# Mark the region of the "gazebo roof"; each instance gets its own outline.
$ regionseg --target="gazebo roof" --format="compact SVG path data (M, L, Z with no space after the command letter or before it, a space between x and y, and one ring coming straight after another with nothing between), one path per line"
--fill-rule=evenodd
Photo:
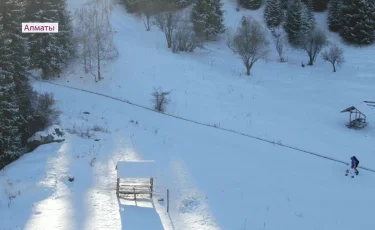
M367 102L367 101L358 104L354 106L351 106L347 108L342 111L341 112L341 113L346 112L351 112L355 110L357 110L363 114L365 114L367 116L371 115L375 115L375 104L370 103L372 102Z

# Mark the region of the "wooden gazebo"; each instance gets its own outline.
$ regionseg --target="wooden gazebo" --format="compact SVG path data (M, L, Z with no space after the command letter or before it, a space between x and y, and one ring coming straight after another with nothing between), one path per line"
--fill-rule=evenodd
M355 106L351 106L341 111L341 113L348 112L349 112L349 122L347 125L348 128L355 129L361 129L368 125L367 117L365 113L368 115L373 114L375 114L375 102L367 101L365 101Z

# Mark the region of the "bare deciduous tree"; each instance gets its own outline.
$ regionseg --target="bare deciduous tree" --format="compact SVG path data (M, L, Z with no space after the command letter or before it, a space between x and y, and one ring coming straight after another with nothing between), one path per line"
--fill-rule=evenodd
M171 48L174 53L181 51L186 52L190 52L194 51L194 49L201 46L201 43L196 34L194 31L192 26L188 20L181 20L178 24L178 25L172 37L172 44Z
M344 57L344 52L342 48L341 48L336 44L331 44L329 48L323 51L322 56L323 60L327 61L331 63L333 67L333 72L336 72L336 64L339 65L340 65L345 62Z
M286 41L285 34L281 31L283 30L278 30L272 29L274 30L271 30L273 37L274 35L275 41L275 47L279 57L279 61L281 62L285 62L286 60L284 56L284 47L286 43Z
M93 29L94 33L93 34L93 56L96 61L96 66L94 63L94 67L96 67L97 77L98 81L102 80L101 71L101 61L110 61L115 59L118 57L118 53L117 49L113 43L113 34L114 34L109 18L108 9L104 8L99 4L93 8Z
M159 112L164 112L166 108L164 107L170 103L170 99L168 97L171 92L172 91L164 91L160 88L154 88L154 92L151 94L153 97L152 101L154 105L154 110L158 111Z
M266 34L264 29L259 22L254 19L250 17L243 17L240 26L239 26L235 35L228 38L227 44L229 48L240 56L246 68L246 73L249 77L250 71L254 64L256 62L260 59L265 59L269 51L269 43L266 38Z
M142 0L141 2L140 0L139 7L138 5L139 11L136 13L142 18L146 31L150 31L151 29L151 17L156 13L158 8L156 3L154 1L150 0Z
M92 51L92 49L90 45L90 36L92 33L91 29L93 28L90 25L91 23L88 10L87 8L80 8L82 9L77 9L75 13L75 20L74 33L81 50L81 56L83 60L84 68L86 74L90 71L91 62L90 64L91 59L90 58Z
M113 43L113 32L109 18L110 5L106 1L101 2L101 1L94 0L84 6L84 8L78 13L79 17L84 19L82 20L78 20L78 24L76 26L76 30L84 30L85 32L79 41L83 46L82 55L85 59L85 70L89 70L95 77L95 81L99 81L102 80L101 69L102 62L114 60L118 57L118 52ZM84 24L80 24L81 21Z
M163 12L158 14L154 16L154 22L157 27L164 33L167 41L168 48L171 48L172 44L173 35L178 25L179 20L180 18L178 14L174 12L170 11L168 12Z
M306 51L309 57L309 61L307 65L313 65L316 60L317 56L321 51L327 44L327 38L326 34L323 30L317 29L315 29L311 34L311 35L306 38L304 42L302 42L301 48Z

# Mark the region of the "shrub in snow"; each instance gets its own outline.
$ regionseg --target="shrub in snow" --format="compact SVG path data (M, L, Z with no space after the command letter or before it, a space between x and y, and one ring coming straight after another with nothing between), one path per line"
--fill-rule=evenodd
M237 30L236 34L233 36L229 35L228 39L227 44L229 48L240 56L246 68L246 73L249 77L250 71L254 64L260 59L266 59L269 49L269 43L266 38L266 34L264 29L259 22L254 19L250 17L243 17L240 25Z
M152 101L154 105L154 110L158 111L159 112L164 112L166 108L165 107L170 103L170 99L168 97L171 92L172 91L165 92L167 91L164 91L160 88L156 88L158 89L154 89L154 91L152 94L153 98Z
M194 31L192 27L188 21L181 21L173 35L172 40L172 44L171 48L174 53L181 51L187 52L191 52L200 45L200 42Z
M75 125L74 124L72 128L68 128L65 130L71 134L75 134L80 137L83 138L90 138L94 136L94 133L90 132L92 131L90 128L86 127L78 127Z
M331 44L330 47L322 52L322 56L323 60L324 60L331 63L333 68L333 72L336 72L336 65L340 65L344 62L343 49L341 48L336 44Z
M109 133L108 129L107 129L103 127L98 125L94 125L92 128L92 131L98 132Z
M282 30L274 30L274 29L271 31L275 39L275 47L279 57L279 61L282 62L286 62L286 60L284 56L284 49L286 42L285 34L284 34Z
M180 21L180 17L177 13L171 12L164 12L158 14L154 16L154 23L165 35L167 43L168 48L171 48L172 44L173 35L178 25L179 19Z
M31 120L29 123L29 130L30 134L43 130L49 126L60 123L59 122L59 117L61 112L56 109L55 105L56 103L52 93L47 93L42 94L34 93L32 97L32 101L33 113Z

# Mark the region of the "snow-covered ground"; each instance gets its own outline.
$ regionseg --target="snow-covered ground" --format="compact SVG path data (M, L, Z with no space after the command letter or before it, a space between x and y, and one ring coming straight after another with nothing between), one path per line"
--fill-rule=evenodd
M7 229L201 229L336 229L344 230L356 228L361 222L361 229L373 229L375 224L371 210L375 201L374 192L375 174L364 171L356 178L352 179L344 176L345 165L228 133L211 128L191 124L105 98L37 82L36 87L43 91L53 91L63 112L62 123L68 129L75 127L90 128L96 125L108 128L103 132L93 132L92 139L83 139L75 135L67 134L65 143L42 146L9 166L1 173L2 191L1 208L2 228ZM114 163L120 160L136 160L155 159L158 170L155 181L156 188L153 204L145 199L136 206L132 200L117 200L115 193L116 172ZM166 213L165 203L158 203L158 198L166 198L167 187L171 193L170 214ZM5 191L16 196L8 207L8 197ZM76 179L72 182L68 182L68 175Z
M166 112L205 123L214 124L296 147L316 152L346 161L350 155L358 155L363 165L375 169L375 147L373 143L375 136L374 125L359 131L348 130L345 126L348 120L348 114L339 112L364 100L375 101L374 87L375 83L374 72L374 60L375 46L360 48L344 46L346 63L333 74L331 64L325 62L319 57L314 66L301 68L301 60L306 64L307 56L304 52L289 49L286 54L288 63L277 63L277 52L272 44L268 62L258 61L253 68L251 78L244 75L245 69L241 61L226 47L224 34L222 41L206 43L206 50L198 50L191 54L182 53L174 54L167 49L164 35L154 26L150 32L145 31L142 20L126 13L123 5L116 5L113 10L113 25L116 32L115 40L120 52L120 58L114 63L108 65L105 71L105 80L99 84L95 84L93 76L83 74L81 66L71 69L57 82L106 94L146 106L151 107L150 96L154 87L161 87L166 90L173 90L171 96L172 101ZM226 2L224 6L227 27L235 28L243 15L250 15L262 21L262 10L256 11L243 10L236 13L234 3ZM326 29L325 20L326 14L316 14L318 24ZM340 42L337 34L329 33L331 42ZM373 114L367 118L374 123L375 115Z
M34 82L35 89L44 92L53 92L62 111L61 125L66 131L65 141L42 146L13 163L0 172L0 229L116 229L145 230L171 229L180 230L252 229L275 230L285 229L294 230L348 230L352 229L373 230L375 225L372 212L375 202L375 174L362 169L359 176L353 179L344 176L346 165L300 152L226 132L176 119L103 97L46 83ZM288 63L277 63L277 52L271 47L270 60L256 62L251 77L245 76L241 62L225 45L225 40L207 43L205 49L189 54L184 53L174 54L166 48L164 35L154 27L150 32L145 32L142 21L126 13L121 4L113 8L112 21L116 34L115 39L121 58L105 67L103 82L95 83L92 76L83 74L80 66L72 66L56 83L101 93L150 107L151 92L155 86L172 91L171 104L167 108L168 113L205 123L235 130L346 161L355 154L364 166L375 169L375 116L369 116L369 126L362 130L348 130L345 125L349 117L339 111L364 100L375 101L374 55L375 46L363 48L345 47L346 63L334 74L330 65L319 59L313 67L301 68L301 61L306 62L307 56L299 51L287 50ZM115 192L116 175L115 166L118 160L155 160L158 170L155 180L155 194L152 200L144 199L137 201L117 199ZM226 26L235 27L244 13L262 20L262 11L235 11L234 2L225 2ZM158 198L166 198L166 188L170 190L170 213L166 212L166 202L159 202ZM319 24L323 25L325 14L316 14ZM330 40L339 42L337 35L329 33ZM78 2L71 0L71 8L80 6ZM102 131L93 131L93 126L104 127ZM68 181L68 176L75 177L73 182ZM79 137L89 135L90 139Z

